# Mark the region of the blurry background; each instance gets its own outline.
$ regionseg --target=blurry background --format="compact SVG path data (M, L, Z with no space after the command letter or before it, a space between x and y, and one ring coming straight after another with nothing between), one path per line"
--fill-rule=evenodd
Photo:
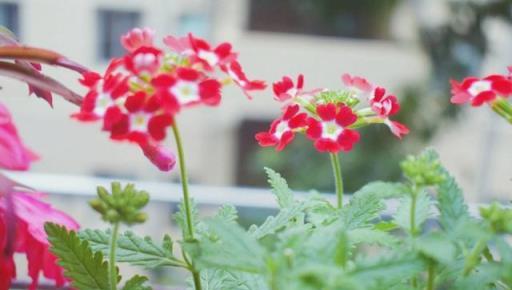
M183 35L193 32L215 43L226 41L232 42L249 77L267 80L269 84L287 74L293 76L304 72L308 88L341 86L340 77L344 72L367 77L371 82L386 87L401 99L403 110L398 119L411 127L411 134L401 141L392 136L385 126L362 130L362 139L354 151L341 157L347 189L352 192L366 182L377 179L394 180L400 177L398 163L406 154L416 153L425 146L432 146L439 152L444 163L460 182L470 201L509 200L512 181L512 127L496 117L488 108L457 108L449 103L449 79L494 72L505 73L507 65L512 64L512 1L507 0L155 0L0 0L0 23L14 31L25 44L52 49L96 70L103 70L108 60L123 53L118 37L135 26L147 26L155 29L159 38L167 34ZM190 176L194 183L215 186L227 186L226 191L250 195L251 191L233 188L265 186L264 165L282 172L295 190L307 191L314 188L324 192L332 192L333 184L327 155L316 154L310 142L300 138L282 153L259 148L254 140L254 133L266 129L279 112L279 104L273 101L270 89L249 102L237 88L227 88L224 93L222 105L216 109L202 108L182 112L178 120L183 133ZM157 171L132 144L111 142L106 134L100 133L99 124L85 125L68 119L75 108L56 97L53 111L44 102L28 96L26 85L3 78L0 98L11 110L25 141L43 157L33 168L34 176L25 176L49 191L66 191L67 184L79 192L94 193L93 183L65 183L59 175L72 175L134 179L158 182L176 181L177 173L163 174ZM78 85L77 75L47 67L45 71L81 93L85 91ZM206 190L193 194L205 198L216 193ZM155 222L170 219L166 215ZM65 205L72 206L68 196ZM62 204L64 198L54 198ZM264 198L258 195L255 202Z

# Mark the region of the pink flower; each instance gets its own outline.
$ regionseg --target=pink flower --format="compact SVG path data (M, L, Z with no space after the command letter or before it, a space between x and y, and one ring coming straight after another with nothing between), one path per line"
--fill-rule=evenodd
M240 65L237 61L233 61L227 65L222 65L221 69L228 74L231 78L243 91L246 96L250 99L252 99L248 92L258 90L262 90L266 88L265 82L260 80L248 80Z
M359 141L360 137L359 133L357 131L347 128L357 121L357 115L353 112L351 108L343 104L337 104L330 103L328 104L321 104L317 106L316 111L320 120L310 117L308 120L308 128L306 133L309 138L314 141L315 148L320 152L325 152L336 153L340 151L349 152L353 147L353 145Z
M385 118L393 115L397 113L400 109L400 105L397 98L393 95L386 95L386 90L381 87L377 87L374 91L373 96L369 99L370 105L373 111L379 116Z
M149 47L153 46L154 32L152 29L146 28L135 28L130 31L121 37L121 43L127 51L132 52L136 50L141 47Z
M370 94L373 88L373 85L371 84L364 78L356 76L352 76L349 74L343 74L342 77L342 81L346 87L354 93L356 97L364 97L369 94Z
M269 131L257 133L255 137L256 139L262 147L275 146L277 151L283 150L289 143L293 141L295 135L295 131L306 126L307 113L299 113L300 107L297 105L291 105L286 108L283 116L273 121Z
M388 117L384 122L390 129L392 133L393 134L400 139L404 136L408 134L410 130L409 129L408 127L403 124L396 121L391 121Z
M151 76L159 70L162 63L162 51L154 47L143 46L133 51L125 56L125 65L127 69L136 75L144 75Z
M166 46L171 49L175 53L188 55L193 53L189 37L175 37L171 35L167 35L169 36L164 37L163 41Z
M16 127L12 121L11 116L7 108L0 103L0 169L17 170L27 170L32 162L38 159L37 155L35 154L24 145L18 134Z
M5 290L9 289L10 281L16 277L16 273L13 258L14 253L25 253L28 263L28 273L32 280L32 282L29 289L33 290L37 289L38 280L41 274L48 279L54 280L57 287L63 286L66 280L63 274L63 270L56 264L56 258L49 250L49 245L44 228L45 222L51 222L63 225L69 229L75 230L80 227L73 219L64 213L53 208L48 204L42 201L43 194L18 190L17 191L5 192L0 193L0 254L0 268L2 271L0 277L0 290ZM8 229L11 225L14 229Z
M452 95L451 102L455 104L462 104L470 101L472 106L477 107L487 102L491 102L499 96L507 98L512 94L512 81L506 77L501 75L492 75L481 79L474 77L470 77L465 79L460 83L454 80L451 81L452 91L451 89Z

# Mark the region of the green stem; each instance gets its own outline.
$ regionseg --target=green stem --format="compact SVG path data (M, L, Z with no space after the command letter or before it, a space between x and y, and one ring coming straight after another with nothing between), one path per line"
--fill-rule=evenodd
M184 204L185 210L186 220L185 239L186 241L194 239L194 226L192 220L192 216L191 203L189 191L188 186L188 177L185 163L185 159L182 141L181 140L181 136L175 120L172 126L172 128L177 148L180 171L180 176L182 187ZM188 264L190 264L190 270L192 274L195 288L196 290L200 290L202 289L200 277L200 272L194 269L192 262Z
M340 163L338 155L334 153L331 153L330 155L333 172L335 180L336 193L337 199L337 208L342 208L343 206L343 192L344 194L343 183L342 172Z
M435 274L435 264L436 263L432 262L429 264L428 271L427 289L428 290L434 290Z
M480 255L484 250L487 246L487 239L480 239L469 254L467 258L466 257L466 262L464 268L464 273L463 271L464 276L468 276L473 269L473 268L477 266L480 260Z
M512 124L512 105L505 99L500 97L493 102L491 106L493 110L510 123Z
M417 194L416 189L413 189L413 191L411 195L411 199L410 218L410 230L411 234L413 237L416 236L416 230L417 232L415 221L416 223L416 219L415 214L416 208Z
M109 263L109 267L110 289L112 290L116 290L117 288L118 277L117 273L116 264L116 253L117 243L119 228L120 223L116 222L113 226L110 242Z

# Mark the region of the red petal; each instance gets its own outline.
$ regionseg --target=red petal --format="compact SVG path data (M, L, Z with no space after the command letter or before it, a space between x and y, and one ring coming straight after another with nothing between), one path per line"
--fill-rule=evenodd
M328 139L318 139L314 144L315 148L320 152L325 152L336 153L340 151L340 147L338 143L332 140Z
M276 150L278 151L282 151L287 145L293 141L295 135L293 132L289 131L288 131L284 133L283 134L277 145Z
M343 127L347 127L357 121L357 115L354 113L350 107L342 105L339 110L339 111L336 115L336 122Z
M221 99L221 95L220 91L221 85L217 80L211 79L207 79L209 80L202 81L199 85L199 94L200 96L202 101L206 104L211 106L215 106L219 104Z
M278 142L277 138L272 134L271 134L268 132L260 132L255 135L255 138L258 142L260 146L264 147L275 146Z
M145 92L141 91L139 91L133 95L129 96L124 104L125 108L130 112L136 112L141 110L144 106L146 99L147 96Z
M337 140L341 150L346 152L350 151L353 147L353 145L359 141L360 137L360 135L357 131L349 129L344 129L342 133L338 136L338 140Z
M316 111L320 118L325 121L330 121L335 119L336 115L336 105L332 103L328 103L330 104L321 104L317 106Z
M475 107L476 107L480 106L486 102L488 102L493 100L496 98L496 94L492 91L485 91L483 92L482 92L473 98L471 105Z
M309 138L314 140L320 138L322 134L322 127L320 122L312 118L309 118L307 121L308 129L307 127L306 134Z
M163 140L166 136L167 129L173 122L173 118L169 115L159 115L152 117L149 121L148 126L148 130L150 135L154 140L159 141Z
M286 106L285 112L282 118L284 120L290 120L300 109L298 105L296 104L292 105L291 105L287 107Z

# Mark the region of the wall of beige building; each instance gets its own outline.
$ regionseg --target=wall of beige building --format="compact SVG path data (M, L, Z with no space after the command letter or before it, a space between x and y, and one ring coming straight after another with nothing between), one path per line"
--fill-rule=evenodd
M80 62L101 70L105 64L97 59L98 42L96 15L98 8L135 9L143 12L142 24L155 28L159 36L176 31L179 17L183 11L200 11L206 9L212 23L210 37L214 40L227 40L233 43L249 76L273 81L285 74L305 73L307 87L335 87L340 85L339 77L344 72L367 76L372 81L396 91L406 82L424 79L428 72L428 62L414 41L414 20L409 6L405 5L399 9L392 25L399 41L359 40L246 31L247 1L126 0L101 1L97 0L20 0L22 41L31 45L55 49ZM76 109L56 97L54 110L50 110L44 102L26 96L26 87L18 82L2 79L1 99L11 108L26 142L42 155L42 160L34 166L34 171L75 174L112 173L147 179L168 179L168 175L157 172L136 147L128 144L111 142L106 135L99 132L99 124L85 125L69 120L69 115ZM193 180L206 184L226 185L234 182L236 168L237 130L243 119L271 119L279 113L279 107L272 99L270 90L256 95L250 102L235 88L227 88L221 108L200 108L183 112L177 119L184 135L190 172ZM490 114L480 110L476 116L472 111L462 122L448 123L431 145L440 150L443 159L473 197L484 187L491 188L492 194L502 195L510 187L506 176L511 170L510 153L506 144L510 144L510 129L501 125L491 127L504 133L497 139L489 133ZM502 57L511 44L498 42L485 68L489 71L503 69ZM479 178L482 174L478 168L486 162L480 157L481 153L492 154L491 170L492 182L483 186ZM68 85L83 93L74 74L51 68L45 70ZM488 149L487 136L494 138L492 152ZM491 29L499 34L508 28L498 26Z

